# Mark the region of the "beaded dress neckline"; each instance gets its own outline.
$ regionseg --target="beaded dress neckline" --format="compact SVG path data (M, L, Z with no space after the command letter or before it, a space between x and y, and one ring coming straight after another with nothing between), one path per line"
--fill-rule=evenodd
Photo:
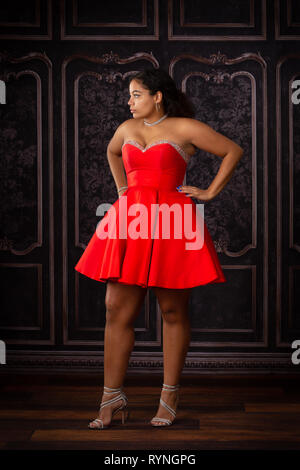
M186 163L188 163L191 157L180 145L170 140L166 139L161 139L151 143L143 147L140 143L133 139L128 139L123 143L122 148L128 143L129 143L138 148L143 152L145 152L150 148L153 146L158 145L162 143L167 143L176 149L178 153L182 156Z

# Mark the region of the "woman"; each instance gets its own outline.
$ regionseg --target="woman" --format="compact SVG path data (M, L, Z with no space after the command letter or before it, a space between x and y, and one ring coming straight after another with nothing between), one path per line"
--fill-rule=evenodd
M164 380L157 415L150 421L153 426L171 425L176 415L180 375L190 343L190 322L188 312L189 297L192 288L198 285L226 281L210 236L204 223L204 243L199 247L187 249L185 244L190 238L185 235L178 240L173 230L168 240L159 235L153 242L153 229L157 230L157 218L150 221L151 237L148 227L147 238L126 237L104 238L104 225L114 220L113 228L120 229L120 223L111 217L114 210L128 224L131 216L121 206L126 200L129 208L135 204L148 208L153 204L166 203L168 207L175 202L182 210L184 205L191 209L194 219L196 214L196 206L191 197L203 202L211 200L218 195L230 179L243 153L242 148L231 140L215 131L207 125L193 118L194 110L186 95L176 88L175 82L164 69L149 69L130 77L128 102L133 118L124 122L118 127L107 148L108 162L118 190L119 198L100 221L96 231L75 268L80 273L107 284L105 301L106 307L106 319L104 343L104 390L98 417L88 425L92 429L108 428L115 413L122 410L122 423L127 410L127 399L122 389L130 355L134 345L134 324L144 300L148 286L153 289L159 303L163 320ZM207 189L181 185L188 162L198 148L218 156L223 160L216 176ZM147 217L141 225L146 227Z

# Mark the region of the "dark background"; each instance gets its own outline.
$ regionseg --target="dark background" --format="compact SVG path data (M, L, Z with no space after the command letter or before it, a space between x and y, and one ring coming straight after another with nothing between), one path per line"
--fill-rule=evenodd
M128 77L146 67L164 67L195 104L196 118L237 142L245 151L231 180L214 200L205 204L205 219L214 242L227 280L223 285L214 284L193 288L190 304L192 338L184 372L249 371L263 372L280 371L298 372L300 367L291 363L292 341L300 338L300 228L300 107L291 102L291 82L300 78L300 3L295 0L209 0L165 0L116 1L68 0L18 2L11 0L0 4L0 78L6 82L7 104L0 105L0 245L1 261L0 338L6 342L7 362L0 370L98 370L102 368L105 318L105 285L79 274L73 269L97 226L96 207L103 202L114 203L118 196L106 155L106 147L118 124L131 117L128 104ZM136 341L129 366L130 370L148 372L162 370L162 327L161 314L153 292L150 288L136 323ZM219 169L220 159L199 149L188 164L185 183L206 189Z

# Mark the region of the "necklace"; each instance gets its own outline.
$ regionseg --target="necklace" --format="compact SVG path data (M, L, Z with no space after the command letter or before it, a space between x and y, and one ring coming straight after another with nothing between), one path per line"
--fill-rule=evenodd
M168 113L167 113L158 120L152 123L150 123L144 120L144 124L149 126L153 126L153 125L157 124L163 120L168 116Z

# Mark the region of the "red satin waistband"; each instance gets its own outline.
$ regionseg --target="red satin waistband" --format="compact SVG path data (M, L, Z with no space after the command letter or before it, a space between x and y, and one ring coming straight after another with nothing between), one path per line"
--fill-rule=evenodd
M183 180L180 175L163 173L157 170L139 169L130 171L127 175L127 180L128 188L136 186L147 186L152 187L157 189L176 190L176 187L183 184Z

